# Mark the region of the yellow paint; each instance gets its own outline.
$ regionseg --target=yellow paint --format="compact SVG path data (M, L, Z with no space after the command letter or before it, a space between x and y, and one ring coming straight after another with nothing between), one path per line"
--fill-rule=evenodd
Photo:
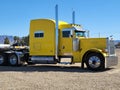
M72 32L73 35L67 38L63 37L62 32L65 28L65 30L68 29L72 28L74 25L75 27L75 25L69 24L65 22L60 21L59 24L59 35L58 52L59 50L58 55L61 56L73 56L73 62L81 62L83 57L86 52L90 50L100 52L105 55L106 54L101 51L107 48L106 42L107 42L106 38L93 38L77 37L75 33L76 32ZM55 56L55 48L56 50L55 45L55 21L50 19L38 19L36 20L32 20L30 24L30 55L32 56L36 55L34 56ZM73 38L79 38L80 43L79 50L77 51L73 51ZM35 32L43 32L44 34L44 36L40 38L35 38ZM76 25L78 27L80 27L82 26Z
M46 19L38 19L36 20L32 20L30 24L30 41L29 39L30 43L30 55L36 55L34 56L39 55L43 56L42 55L48 56L46 55L50 56L54 56L55 54L55 22L54 20ZM41 32L41 31L44 33L44 37L40 38L35 38L35 32ZM59 22L59 25L63 24L67 24L64 22Z
M106 40L107 42L106 38L81 38L80 41L80 50L77 52L72 52L74 53L74 57L77 59L74 59L74 62L81 62L84 55L87 51L91 50L92 51L99 52L104 55L107 55L103 52L102 51L102 50L107 48L106 42L107 44Z

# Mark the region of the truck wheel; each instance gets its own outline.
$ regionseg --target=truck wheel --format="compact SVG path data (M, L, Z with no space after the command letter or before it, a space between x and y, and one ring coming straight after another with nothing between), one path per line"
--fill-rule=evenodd
M11 54L9 57L9 65L13 66L17 66L18 64L18 58L16 54Z
M103 59L102 55L95 53L91 53L93 54L90 54L87 56L86 63L88 69L97 71L98 70L103 70L104 68L104 57Z
M5 63L5 55L4 54L0 54L0 65L4 65Z

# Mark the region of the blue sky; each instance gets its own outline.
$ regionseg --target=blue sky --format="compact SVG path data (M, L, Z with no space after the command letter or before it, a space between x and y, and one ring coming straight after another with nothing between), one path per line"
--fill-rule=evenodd
M30 20L35 19L43 18L47 18L54 19L55 17L55 5L58 4L59 10L59 20L61 20L65 21L69 23L72 23L72 12L74 9L76 16L75 21L77 24L81 24L85 30L89 30L90 32L90 36L93 37L99 37L97 36L104 37L108 37L113 34L113 38L116 39L120 39L120 0L0 0L0 35L7 35L22 36L20 37L25 36L29 34L29 28Z

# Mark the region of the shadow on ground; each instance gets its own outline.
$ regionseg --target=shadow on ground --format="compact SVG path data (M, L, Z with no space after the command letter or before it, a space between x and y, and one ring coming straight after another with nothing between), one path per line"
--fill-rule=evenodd
M56 72L77 72L81 73L88 72L96 73L96 71L93 71L89 70L86 68L84 68L84 69L79 66L64 66L50 65L29 65L31 66L27 65L29 66L25 65L23 66L0 66L0 72L7 72L11 71L18 72L37 72L35 71L40 72L47 72L51 71ZM110 69L106 69L103 71L97 71L98 72L102 72L107 71L112 69L114 68L108 68Z

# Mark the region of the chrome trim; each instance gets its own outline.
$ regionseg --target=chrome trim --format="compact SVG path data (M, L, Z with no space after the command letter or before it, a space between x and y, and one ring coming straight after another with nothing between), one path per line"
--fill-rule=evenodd
M116 56L106 56L105 59L105 68L107 68L113 66L118 65L118 57Z
M89 58L88 62L90 67L94 68L98 68L100 66L101 62L100 58L96 56L93 56Z
M118 57L116 55L115 50L114 41L113 40L109 40L109 38L107 38L107 46L108 52L108 56L105 56L105 68L106 68L117 65L118 63Z
M32 62L35 63L45 63L43 64L55 63L54 58L55 57L49 57L45 56L47 57L43 56L32 56L31 59Z
M109 38L106 39L107 45L106 43L107 46L106 47L108 51L108 56L110 52L109 42Z
M79 51L79 50L80 46L79 48L80 44L80 40L78 38L74 38L73 41L73 51Z
M59 33L58 28L59 30L59 26L58 15L58 5L56 5L55 8L55 17L56 25L55 23L56 27L55 25L56 33L56 39L55 37L56 41L56 49L55 58L58 59L58 44L59 40L58 42L59 38L58 40L59 36L58 38Z
M49 61L53 61L54 59L54 57L48 57L36 56L32 56L31 59L32 61L36 60L41 61L42 60Z
M114 55L112 56L116 55L115 52L115 48L114 41L113 40L109 40L109 38L107 38L107 46L106 46L108 50L108 57L110 55Z

